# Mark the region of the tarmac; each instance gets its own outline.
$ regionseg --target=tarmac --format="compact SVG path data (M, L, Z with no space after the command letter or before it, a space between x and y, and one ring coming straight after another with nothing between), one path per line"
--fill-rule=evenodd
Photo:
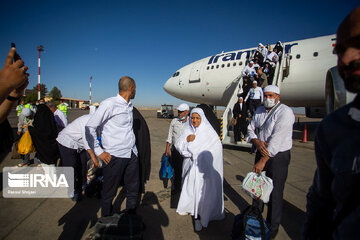
M160 159L165 150L165 144L171 119L157 119L156 110L140 110L148 124L151 136L151 160L152 166L150 179L146 185L146 191L136 212L142 216L146 227L144 234L144 240L179 240L183 239L192 240L200 239L204 240L231 239L231 233L234 217L251 204L251 198L241 190L241 184L246 174L252 170L254 159L254 154L250 154L248 149L224 146L224 190L225 220L209 222L208 227L199 232L195 232L192 217L188 216L181 216L176 213L176 196L171 195L170 186L164 189L163 182L159 179ZM46 199L34 198L23 199L9 198L3 198L2 190L3 184L1 184L0 210L0 239L93 239L94 226L100 214L100 199L85 197L82 201L75 203L71 199L51 198ZM288 176L284 192L284 205L281 225L276 239L280 240L291 239L301 239L302 227L305 219L306 203L306 195L312 182L316 165L314 150L314 132L320 119L309 119L301 115L297 115L294 127L294 137ZM9 154L0 164L0 178L2 182L2 171L4 167L13 166L21 162L21 159L11 159ZM71 109L68 113L70 122L89 111ZM119 188L119 194L116 200L117 205L121 205L121 209L125 209L125 201L122 193ZM8 118L13 128L18 121L14 111ZM305 122L307 126L307 142L302 142ZM266 216L266 206L263 215Z

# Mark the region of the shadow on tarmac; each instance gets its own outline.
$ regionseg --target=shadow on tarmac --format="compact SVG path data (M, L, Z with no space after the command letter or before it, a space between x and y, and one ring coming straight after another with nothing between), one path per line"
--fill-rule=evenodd
M162 226L165 227L169 225L169 219L166 213L160 204L159 200L155 193L151 192L146 192L143 196L141 203L138 208L137 213L142 216L144 222L146 227L144 234L144 239L165 240L162 230Z
M58 239L62 240L77 239L81 239L84 233L87 228L90 222L90 229L94 226L97 221L98 217L97 218L97 213L100 208L100 199L96 198L89 198L85 197L85 199L75 204L72 209L71 209L62 217L58 221L59 226L63 225L63 231L60 235Z

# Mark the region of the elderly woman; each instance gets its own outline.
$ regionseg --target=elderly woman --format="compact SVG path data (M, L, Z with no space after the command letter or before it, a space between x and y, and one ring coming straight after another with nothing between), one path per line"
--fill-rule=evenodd
M177 212L181 215L191 214L195 219L195 230L200 231L203 227L207 227L209 221L214 220L219 220L224 218L223 183L223 167L222 146L219 137L206 118L202 109L198 108L194 108L191 112L190 117L181 135L175 144L175 147L184 158L183 167L182 184L182 189L177 209Z

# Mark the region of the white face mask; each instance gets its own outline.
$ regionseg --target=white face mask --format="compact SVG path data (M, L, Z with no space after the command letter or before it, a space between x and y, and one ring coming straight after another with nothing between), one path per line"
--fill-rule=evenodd
M275 104L276 99L273 99L267 98L264 100L264 104L265 108L270 108L274 107L276 103Z

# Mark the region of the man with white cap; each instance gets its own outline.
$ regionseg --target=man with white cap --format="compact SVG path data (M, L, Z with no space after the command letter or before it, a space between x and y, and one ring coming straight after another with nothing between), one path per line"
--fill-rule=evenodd
M248 98L249 100L248 104L251 115L252 116L253 116L255 111L263 102L263 92L262 88L257 86L257 82L255 79L253 82L253 87L251 88L250 89L245 98L245 102L247 102Z
M257 75L256 70L254 64L253 60L252 62L251 60L247 66L246 66L242 72L242 76L245 77L254 77L252 76Z
M177 107L178 113L178 117L173 119L170 124L168 136L166 143L166 148L165 153L168 157L170 154L170 148L171 150L172 163L174 170L174 188L172 192L174 194L178 193L181 189L182 169L183 158L179 152L178 152L174 146L175 143L181 134L187 120L190 108L186 103L182 103Z
M90 106L90 113L82 116L76 119L68 125L58 134L57 141L59 145L59 150L63 165L64 166L74 167L74 193L73 200L78 201L82 199L82 189L86 183L88 154L89 154L95 166L98 167L99 166L99 162L95 155L93 151L89 146L86 139L85 125L89 120L91 116L95 113L96 107L94 106Z
M292 147L292 134L295 117L292 109L285 105L280 103L280 91L278 87L274 85L270 85L264 88L264 105L259 107L256 111L248 127L248 142L251 142L257 148L253 171L259 173L266 170L266 175L273 180L273 188L268 205L267 222L271 232L271 237L275 238L281 221L283 197L283 192L288 172L288 167L290 160L290 150ZM259 208L262 209L263 205L261 201Z
M247 109L242 97L238 97L238 102L234 104L233 111L233 118L236 119L236 123L234 126L234 142L236 145L238 141L243 141L245 138L247 134L247 124L248 118Z

